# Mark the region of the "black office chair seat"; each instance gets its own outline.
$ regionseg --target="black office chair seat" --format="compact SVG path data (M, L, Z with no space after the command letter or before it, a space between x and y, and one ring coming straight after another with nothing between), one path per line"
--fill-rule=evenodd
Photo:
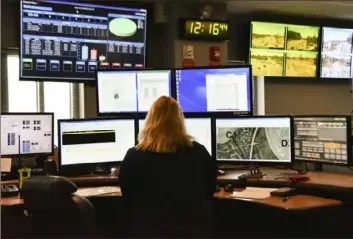
M32 229L31 237L40 238L85 238L94 237L95 233L94 232L94 209L91 203L86 198L73 194L77 189L76 185L63 177L51 176L38 176L25 179L21 192L28 215L31 219Z

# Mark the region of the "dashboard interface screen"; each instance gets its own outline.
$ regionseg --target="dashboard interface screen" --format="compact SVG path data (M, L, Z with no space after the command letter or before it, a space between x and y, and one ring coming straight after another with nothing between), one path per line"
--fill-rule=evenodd
M185 118L185 126L188 133L190 135L195 138L193 139L204 146L212 156L212 133L211 122L211 118ZM139 132L140 130L140 133L144 126L145 120L143 119L139 121Z
M260 162L291 163L292 159L291 140L291 117L262 117L246 118L240 117L238 118L216 119L216 144L217 160L226 161L237 161L255 163Z
M342 164L348 164L348 137L349 137L347 129L348 121L347 117L305 117L301 116L294 118L294 137L295 159L300 160L316 162Z
M1 156L22 155L47 154L53 154L53 124L54 122L52 114L19 114L9 115L3 114L0 119L1 127Z
M235 67L233 68L218 68L182 69L177 69L175 73L176 83L176 89L177 99L184 112L232 112L247 113L252 111L252 97L251 92L252 82L250 70L250 67Z
M60 151L60 159L61 165L67 165L86 164L97 163L95 164L117 162L123 160L127 150L135 145L135 123L133 119L104 119L100 120L75 121L59 122L60 126L59 130L60 143L59 147Z
M98 113L124 113L147 112L155 100L161 96L172 96L172 90L171 85L172 83L171 70L120 70L115 71L98 71L97 73Z
M21 30L20 35L21 39L20 52L20 79L36 79L80 81L94 80L96 69L112 69L126 67L144 67L145 63L146 19L147 13L146 9L135 9L67 1L49 0L21 0Z

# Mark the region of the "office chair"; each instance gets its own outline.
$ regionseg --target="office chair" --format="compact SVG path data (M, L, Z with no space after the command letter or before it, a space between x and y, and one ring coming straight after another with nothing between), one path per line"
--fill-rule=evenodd
M31 222L31 237L40 238L83 238L94 237L95 233L94 214L94 210L92 204L85 198L74 194L72 194L78 190L75 184L63 177L51 176L39 176L35 177L31 177L24 181L21 191L21 195L24 201L24 205Z

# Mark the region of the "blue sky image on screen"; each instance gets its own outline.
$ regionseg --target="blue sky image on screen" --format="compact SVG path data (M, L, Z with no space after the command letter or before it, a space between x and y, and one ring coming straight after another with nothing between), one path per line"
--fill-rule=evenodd
M184 112L215 112L219 111L226 112L247 112L251 111L251 98L250 89L251 85L250 70L247 66L243 68L193 69L184 69L176 70L175 76L176 78L177 94L177 98ZM210 77L218 84L207 88L207 82Z

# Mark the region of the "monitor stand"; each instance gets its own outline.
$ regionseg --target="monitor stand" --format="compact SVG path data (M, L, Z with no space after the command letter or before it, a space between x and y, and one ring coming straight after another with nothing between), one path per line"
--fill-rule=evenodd
M111 173L111 167L109 166L104 165L100 164L96 165L95 169L93 173L93 174L100 175L110 175Z

